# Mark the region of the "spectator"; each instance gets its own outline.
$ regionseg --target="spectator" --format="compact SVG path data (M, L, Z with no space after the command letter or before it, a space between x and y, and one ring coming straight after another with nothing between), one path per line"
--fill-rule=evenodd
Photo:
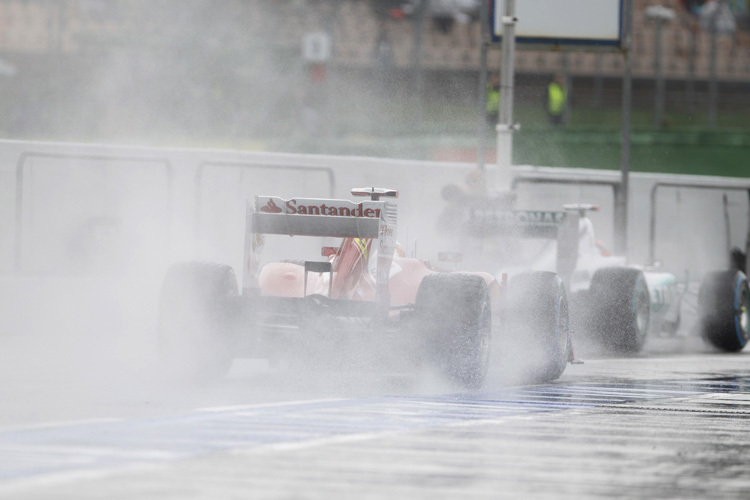
M567 106L567 91L565 85L565 78L561 73L557 73L547 87L547 100L546 98L547 111L550 118L550 122L554 125L564 125Z
M499 113L500 89L500 78L498 73L492 72L489 76L489 80L487 84L486 114L487 124L493 127L497 124Z

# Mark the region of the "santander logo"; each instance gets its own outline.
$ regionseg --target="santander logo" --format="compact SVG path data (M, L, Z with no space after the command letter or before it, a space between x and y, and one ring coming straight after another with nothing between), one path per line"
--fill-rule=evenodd
M271 199L270 198L266 204L259 209L263 212L268 213L279 213L283 210Z
M311 199L292 199L286 200L270 197L256 197L257 209L261 212L270 214L311 215L347 217L381 218L382 202L367 201L356 204L347 200Z

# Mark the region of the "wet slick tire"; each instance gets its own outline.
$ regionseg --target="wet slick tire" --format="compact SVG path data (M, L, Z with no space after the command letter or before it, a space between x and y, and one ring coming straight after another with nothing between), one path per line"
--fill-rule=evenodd
M699 291L699 307L701 332L704 339L713 346L724 351L735 352L742 350L749 340L750 291L747 277L740 270L710 272L706 275L701 284Z
M426 275L420 284L416 298L415 307L418 331L428 363L451 382L465 389L479 389L485 381L489 360L491 332L491 305L488 287L483 277L459 273Z
M509 319L505 336L506 353L503 360L512 365L513 377L519 378L525 382L540 383L552 381L560 377L565 369L571 352L568 299L564 284L556 273L539 271L523 273L512 277L509 288L510 300Z
M634 268L615 267L599 269L594 273L589 290L593 311L590 328L606 350L614 353L630 355L640 352L645 344L650 324L650 295L643 271Z
M229 266L205 262L187 262L173 265L166 273L162 286L158 312L158 348L160 360L169 379L180 381L201 382L211 382L223 377L232 365L229 337L238 296L238 286L233 270Z

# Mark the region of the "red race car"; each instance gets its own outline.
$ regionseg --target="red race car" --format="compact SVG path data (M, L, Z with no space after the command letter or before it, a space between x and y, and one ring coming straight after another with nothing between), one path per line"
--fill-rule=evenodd
M195 379L225 375L235 357L266 358L273 364L312 364L328 368L424 371L436 372L461 388L477 389L484 383L490 362L502 362L494 346L518 360L517 352L525 353L520 364L536 381L557 379L572 356L564 285L554 273L537 272L515 277L511 289L488 273L441 272L424 260L405 257L396 241L397 205L391 200L399 195L395 189L355 188L351 194L370 198L357 203L348 200L258 197L247 208L243 286L241 294L231 266L202 262L177 263L168 270L162 287L158 325L160 352L174 374ZM282 260L290 246L315 248L315 260ZM263 260L263 249L273 250L274 261ZM267 241L271 235L284 239L274 247ZM337 245L328 244L329 238L336 238ZM505 342L514 337L520 342Z

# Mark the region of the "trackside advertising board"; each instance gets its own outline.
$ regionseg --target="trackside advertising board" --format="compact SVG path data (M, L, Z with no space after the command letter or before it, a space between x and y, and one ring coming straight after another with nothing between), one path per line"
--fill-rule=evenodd
M623 0L515 0L515 16L518 20L516 24L516 40L519 44L551 46L562 49L569 48L593 48L600 47L616 49L620 47L622 35L621 28L622 4ZM492 0L491 5L491 33L493 42L501 42L503 29L504 0Z

